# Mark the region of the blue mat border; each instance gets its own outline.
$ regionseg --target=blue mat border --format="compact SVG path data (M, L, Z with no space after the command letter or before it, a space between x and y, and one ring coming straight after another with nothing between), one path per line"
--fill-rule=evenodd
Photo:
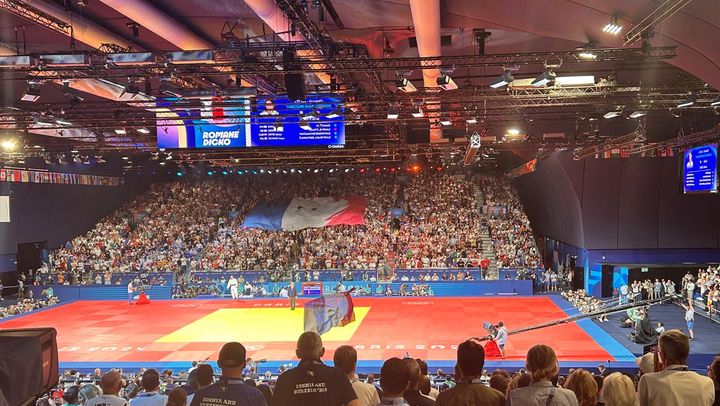
M616 340L594 322L589 319L585 319L576 322L577 325L590 336L612 356L616 361L623 362L634 362L636 356L628 349ZM568 316L573 316L578 315L581 313L565 299L561 296L557 295L550 295L549 298Z

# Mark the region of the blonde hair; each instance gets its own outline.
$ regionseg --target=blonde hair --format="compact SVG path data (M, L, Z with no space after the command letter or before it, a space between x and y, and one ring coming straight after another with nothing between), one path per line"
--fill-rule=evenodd
M589 372L583 369L577 369L568 377L564 385L564 388L568 389L575 393L579 406L595 406L597 402L598 390L598 386L593 377Z
M615 372L606 377L603 382L603 387L601 391L603 400L606 406L633 406L635 402L635 386L632 380L627 376L618 372Z
M559 368L556 355L553 349L546 345L539 344L534 346L529 349L526 358L526 366L531 375L534 382L545 380L549 380L558 374Z

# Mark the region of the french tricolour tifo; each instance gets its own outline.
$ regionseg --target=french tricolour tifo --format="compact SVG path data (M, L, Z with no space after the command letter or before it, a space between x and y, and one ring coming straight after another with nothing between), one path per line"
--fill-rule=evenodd
M336 225L363 225L366 205L366 198L354 196L337 199L330 197L313 198L309 199L301 198L296 198L279 202L267 203L261 203L254 208L244 221L243 227L256 228L275 231L282 230L293 231L308 228L319 228Z

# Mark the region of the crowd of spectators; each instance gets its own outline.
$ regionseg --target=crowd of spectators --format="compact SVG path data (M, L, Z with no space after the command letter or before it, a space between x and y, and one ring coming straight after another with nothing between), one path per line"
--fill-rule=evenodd
M639 368L636 374L615 372L600 364L596 370L570 369L567 375L561 376L557 357L552 347L540 343L528 349L524 368L514 374L500 369L490 373L485 369L485 351L479 339L471 338L459 344L454 375L439 370L433 375L428 374L427 362L406 355L402 358L390 358L383 363L378 381L373 375L359 376L356 372L358 359L356 350L351 346L344 345L334 349L332 368L321 361L326 352L320 336L311 332L303 333L298 340L296 350L299 361L293 369L283 365L277 372L267 371L262 375L258 374L257 364L247 357L245 347L237 342L226 343L221 349L218 358L219 375L209 364L194 362L189 371L175 374L170 369L160 373L154 369L142 370L137 375L123 374L117 369L104 374L98 369L86 376L81 376L75 371L66 372L61 378L62 385L37 403L44 406L53 405L61 398L65 405L108 406L190 405L282 406L289 405L360 406L392 405L405 406L468 406L472 405L557 406L614 406L687 405L713 406L720 403L720 356L708 368L708 377L688 370L686 363L689 353L689 339L678 330L669 330L658 338L658 353L649 353L637 360Z
M582 313L587 314L602 312L607 303L600 300L599 298L588 295L584 289L577 290L569 290L561 292L561 296ZM599 314L598 321L603 322L609 321L606 314Z
M488 224L494 252L498 263L501 267L532 268L542 267L542 261L538 252L530 224L523 207L517 194L508 180L496 177L486 176L480 178L480 187L483 194L484 202L483 210L488 214Z
M121 283L114 273L174 272L184 275L195 271L260 270L271 272L274 280L288 280L298 270L348 269L373 270L390 273L395 269L421 269L489 266L488 256L496 255L502 266L535 267L541 264L528 222L516 195L507 180L497 177L483 177L481 183L487 204L506 207L507 214L488 219L494 252L482 252L481 238L483 227L475 196L476 182L466 176L431 172L404 176L349 173L329 177L312 174L283 177L272 175L249 177L221 177L178 181L152 185L148 191L125 204L86 233L73 239L49 255L48 263L35 273L34 282L38 284L92 284L115 285ZM294 231L272 231L242 227L243 219L258 204L296 197L324 197L362 196L367 202L365 224L358 226L343 225Z
M47 297L45 296L39 299L31 298L18 299L18 300L11 304L4 305L0 301L0 319L7 317L14 316L57 304L60 300L55 296L51 296Z

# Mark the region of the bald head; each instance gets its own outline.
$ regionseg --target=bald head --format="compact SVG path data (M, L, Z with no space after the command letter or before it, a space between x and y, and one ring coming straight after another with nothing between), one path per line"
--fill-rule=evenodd
M421 371L420 366L416 359L410 358L404 358L403 361L407 366L409 371L410 382L409 387L411 389L418 389L420 381L421 375Z
M299 359L312 360L320 359L324 353L325 349L324 349L321 337L317 333L311 332L306 332L301 334L297 342L296 353Z
M117 395L121 389L122 383L122 377L117 371L111 371L104 374L101 379L101 384L104 394Z

